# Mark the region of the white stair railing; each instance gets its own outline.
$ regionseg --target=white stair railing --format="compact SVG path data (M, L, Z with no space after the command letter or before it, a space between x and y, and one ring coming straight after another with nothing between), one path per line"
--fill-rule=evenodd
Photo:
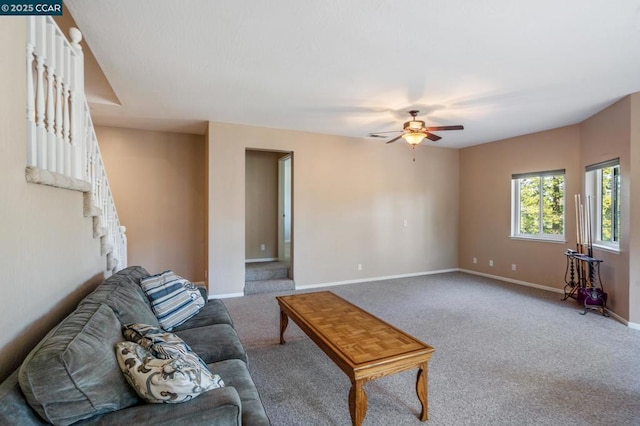
M66 38L52 18L48 16L28 16L27 21L27 50L26 60L27 82L27 169L34 169L47 176L46 183L76 189L90 184L90 196L92 207L97 207L103 227L107 230L103 237L103 250L107 256L108 270L118 270L127 266L126 229L120 224L95 133L84 91L84 68L82 48L79 44L82 38L80 31L74 28L70 29L71 44Z
M113 258L118 261L118 270L127 266L127 249L126 228L121 226L104 166L95 131L89 112L88 104L85 101L84 116L86 123L85 128L87 132L86 139L86 155L85 159L86 169L86 175L91 183L91 197L93 201L93 205L97 207L101 210L104 227L106 228L106 235L107 243L113 251Z
M80 159L81 141L74 137L77 132L70 127L76 125L72 115L84 96L83 83L83 56L79 43L81 36L80 31L73 31L74 47L68 42L51 17L33 16L28 18L27 59L27 93L28 165L52 172L81 179L79 159Z

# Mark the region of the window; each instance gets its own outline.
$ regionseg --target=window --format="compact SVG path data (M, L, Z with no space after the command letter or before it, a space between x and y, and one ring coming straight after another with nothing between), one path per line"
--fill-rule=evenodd
M565 184L565 169L549 171L519 174L512 175L512 237L564 241Z
M615 249L619 249L620 229L620 176L619 159L615 159L608 161L592 165L586 167L585 182L585 194L593 200L593 202L590 207L590 212L595 221L595 227L594 244Z

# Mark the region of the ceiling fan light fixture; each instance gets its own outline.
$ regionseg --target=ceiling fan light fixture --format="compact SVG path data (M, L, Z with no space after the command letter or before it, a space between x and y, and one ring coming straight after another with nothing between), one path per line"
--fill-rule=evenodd
M424 121L415 119L420 111L417 110L408 111L411 116L411 119L403 123L403 130L399 131L386 131L380 133L402 133L399 135L386 142L388 144L395 142L401 139L403 139L414 148L426 138L427 138L431 141L435 142L441 139L441 137L430 132L432 131L461 130L465 128L461 125L451 125L427 127ZM370 133L369 137L387 137L376 133Z
M414 145L416 145L423 141L427 134L415 132L405 132L402 136L402 138L406 140L409 144Z
M425 122L420 120L412 120L404 123L404 130L417 131L423 129L425 126Z

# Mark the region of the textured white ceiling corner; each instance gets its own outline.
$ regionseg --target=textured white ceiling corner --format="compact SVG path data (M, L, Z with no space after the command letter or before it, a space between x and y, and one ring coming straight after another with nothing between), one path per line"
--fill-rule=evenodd
M419 109L427 125L464 124L465 131L440 132L440 146L457 148L578 123L624 96L640 89L640 0L541 0L537 2L440 0L402 0L332 1L291 0L227 2L200 0L185 2L162 0L116 0L102 1L64 0L123 106L103 105L94 110L95 120L110 123L167 123L217 121L349 136L364 137L370 132L400 129L409 109Z

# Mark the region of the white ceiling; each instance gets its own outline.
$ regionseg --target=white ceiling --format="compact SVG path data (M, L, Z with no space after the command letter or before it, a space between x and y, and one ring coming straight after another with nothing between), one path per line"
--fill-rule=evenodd
M401 129L410 109L417 109L428 125L464 124L465 131L440 132L439 146L458 148L577 123L630 93L640 91L640 0L548 0L526 1L502 0L250 0L238 1L114 0L104 1L64 0L122 105L92 104L95 122L103 124L187 131L203 131L201 123L208 120L365 138L369 132ZM371 139L371 143L384 143L382 139Z

